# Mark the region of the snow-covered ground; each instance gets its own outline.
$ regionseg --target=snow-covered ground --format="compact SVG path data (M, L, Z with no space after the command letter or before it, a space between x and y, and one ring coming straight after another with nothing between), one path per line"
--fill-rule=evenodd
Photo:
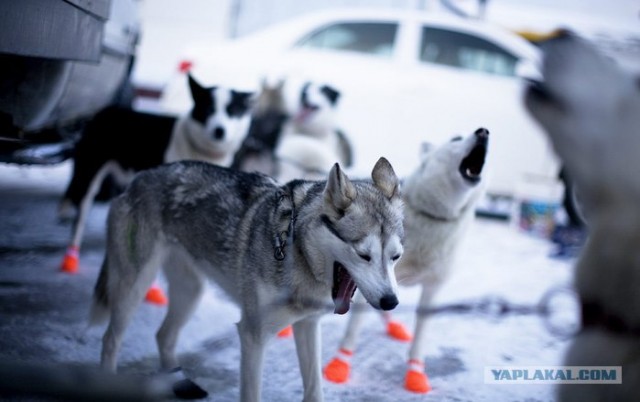
M64 252L70 229L56 223L55 208L69 178L70 163L53 167L22 168L0 165L0 302L3 312L0 316L0 358L41 362L98 364L103 328L86 329L86 313L103 254L105 206L96 206L92 212L81 254L81 272L72 277L58 272L58 265ZM340 385L324 382L325 399L331 401L554 401L553 385L489 385L484 383L484 366L527 366L560 365L569 342L550 333L543 319L534 315L512 315L500 318L480 313L435 315L430 322L426 363L433 391L426 395L411 394L402 388L408 345L387 338L378 315L371 313L352 361L354 370L349 384ZM552 246L547 240L534 237L507 223L478 219L470 232L456 270L436 298L439 305L499 296L517 304L535 305L551 287L570 285L574 261L551 259ZM210 393L209 401L236 401L238 397L239 369L239 342L234 324L239 318L239 310L213 285L205 294L199 307L180 338L178 348L185 370ZM158 365L154 334L163 318L164 308L145 304L140 308L126 334L121 354L121 371L128 373L152 373ZM302 399L302 388L293 339L275 339L269 347L263 379L263 400L268 401L293 401ZM345 327L346 316L327 316L322 323L322 361L325 365L333 356ZM401 294L401 303L394 316L411 326L414 320L413 312L419 293L418 288L405 288ZM562 320L565 324L576 317L577 311L569 309Z

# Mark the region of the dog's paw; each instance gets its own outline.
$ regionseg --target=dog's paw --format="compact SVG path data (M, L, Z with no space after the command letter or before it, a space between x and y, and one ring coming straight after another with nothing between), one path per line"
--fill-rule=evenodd
M185 378L185 379L180 380L173 384L172 389L175 396L180 399L203 399L207 397L208 393L190 379Z

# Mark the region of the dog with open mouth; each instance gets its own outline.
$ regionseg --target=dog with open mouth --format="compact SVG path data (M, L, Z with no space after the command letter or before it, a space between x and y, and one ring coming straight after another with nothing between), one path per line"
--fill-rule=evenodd
M489 141L489 130L480 128L466 137L458 136L438 147L427 144L423 146L421 166L404 182L402 189L405 215L404 224L406 237L403 256L396 266L397 282L402 285L422 285L422 293L417 310L416 325L413 336L398 322L393 320L388 312L383 317L389 335L399 340L412 341L405 380L405 389L418 393L426 393L431 389L425 370L425 338L427 317L420 313L429 307L435 293L450 273L463 240L475 214L475 206L484 191L485 179L485 164ZM337 354L324 369L325 378L333 382L342 383L348 381L351 369L350 360L356 347L358 333L366 312L361 308L352 310L349 322Z
M353 151L351 143L346 134L338 128L337 117L337 110L341 94L339 90L329 85L312 82L307 82L302 86L298 100L290 113L291 117L283 127L281 138L276 150L276 156L279 161L277 179L283 183L293 179L320 179L324 177L334 163L339 163L346 168L350 167L353 163Z
M304 388L304 401L322 401L319 319L326 311L345 315L349 310L352 296L356 288L375 309L392 310L398 303L394 266L402 255L404 238L402 201L397 177L388 161L381 157L372 170L371 180L350 180L336 163L324 181L293 181L281 186L266 175L236 171L201 162L178 162L140 173L124 193L113 201L108 216L106 253L94 294L92 322L110 321L103 338L102 367L114 372L125 329L147 288L161 267L169 284L169 306L166 318L156 336L162 369L176 374L180 371L175 349L177 337L193 311L208 279L214 280L241 307L241 318L237 326L241 342L240 401L255 402L261 400L261 374L267 343L282 327L293 325ZM207 392L183 377L176 385L176 395L188 398L206 397Z

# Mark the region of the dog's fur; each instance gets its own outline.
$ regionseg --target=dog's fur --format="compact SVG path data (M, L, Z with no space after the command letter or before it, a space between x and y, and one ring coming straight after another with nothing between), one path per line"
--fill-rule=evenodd
M248 135L234 156L231 168L247 172L259 172L274 177L278 177L278 165L275 153L283 128L289 117L283 90L285 81L281 80L273 85L268 83L265 78L253 109Z
M476 202L483 193L485 181L483 177L483 169L488 146L488 130L482 128L465 137L455 137L449 142L437 147L425 143L421 159L421 166L404 182L402 191L404 202L404 224L406 236L404 255L396 267L396 276L399 284L408 285L420 284L422 288L412 346L409 353L409 361L423 362L425 357L425 332L426 316L419 313L428 308L436 291L449 275L464 236L474 216ZM364 313L363 309L354 309L351 313L349 324L339 349L354 352Z
M336 110L340 96L340 92L331 86L308 82L303 85L292 117L285 125L276 153L279 163L277 178L281 183L294 179L318 179L324 177L333 164L337 162L346 167L350 167L353 161L352 148L347 136L337 127L336 116Z
M122 108L108 108L100 112L88 125L82 137L76 145L72 178L59 207L59 215L64 218L72 216L73 208L77 208L76 218L73 224L71 246L78 250L81 244L85 222L95 198L102 186L101 200L106 200L121 192L136 172L158 166L163 163L183 159L199 160L224 165L229 164L234 153L245 136L249 121L251 94L223 88L204 88L193 77L188 76L189 84L194 102L192 110L180 118L144 113Z
M564 401L636 401L640 393L640 181L640 82L639 78L621 69L611 60L596 51L592 45L570 33L563 32L560 36L544 44L543 82L530 85L525 99L528 109L546 130L556 151L575 181L579 196L586 213L590 235L577 264L575 283L582 306L582 329L575 338L564 363L571 366L622 366L623 384L607 385L569 385L559 387L559 400Z
M157 335L162 368L169 369L179 366L174 351L177 336L193 311L207 277L218 283L242 309L238 327L241 343L241 372L240 401L260 401L262 363L266 343L277 331L293 323L306 401L322 401L318 321L321 314L331 309L332 298L335 313L345 314L356 286L374 308L392 310L398 303L393 269L403 250L402 202L395 173L386 159L381 158L372 171L373 182L349 180L336 163L325 182L294 181L280 187L267 176L236 171L198 162L178 162L140 173L125 193L112 202L108 220L107 251L94 295L93 322L110 319L103 341L102 366L115 371L117 355L127 323L160 267L164 269L169 285L169 306L167 316Z

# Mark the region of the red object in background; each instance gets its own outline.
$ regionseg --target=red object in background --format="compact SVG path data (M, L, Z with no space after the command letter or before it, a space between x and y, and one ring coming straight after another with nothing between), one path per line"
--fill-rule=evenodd
M193 62L188 60L184 60L180 62L178 66L178 69L180 73L186 73L189 71L190 71L193 66Z

